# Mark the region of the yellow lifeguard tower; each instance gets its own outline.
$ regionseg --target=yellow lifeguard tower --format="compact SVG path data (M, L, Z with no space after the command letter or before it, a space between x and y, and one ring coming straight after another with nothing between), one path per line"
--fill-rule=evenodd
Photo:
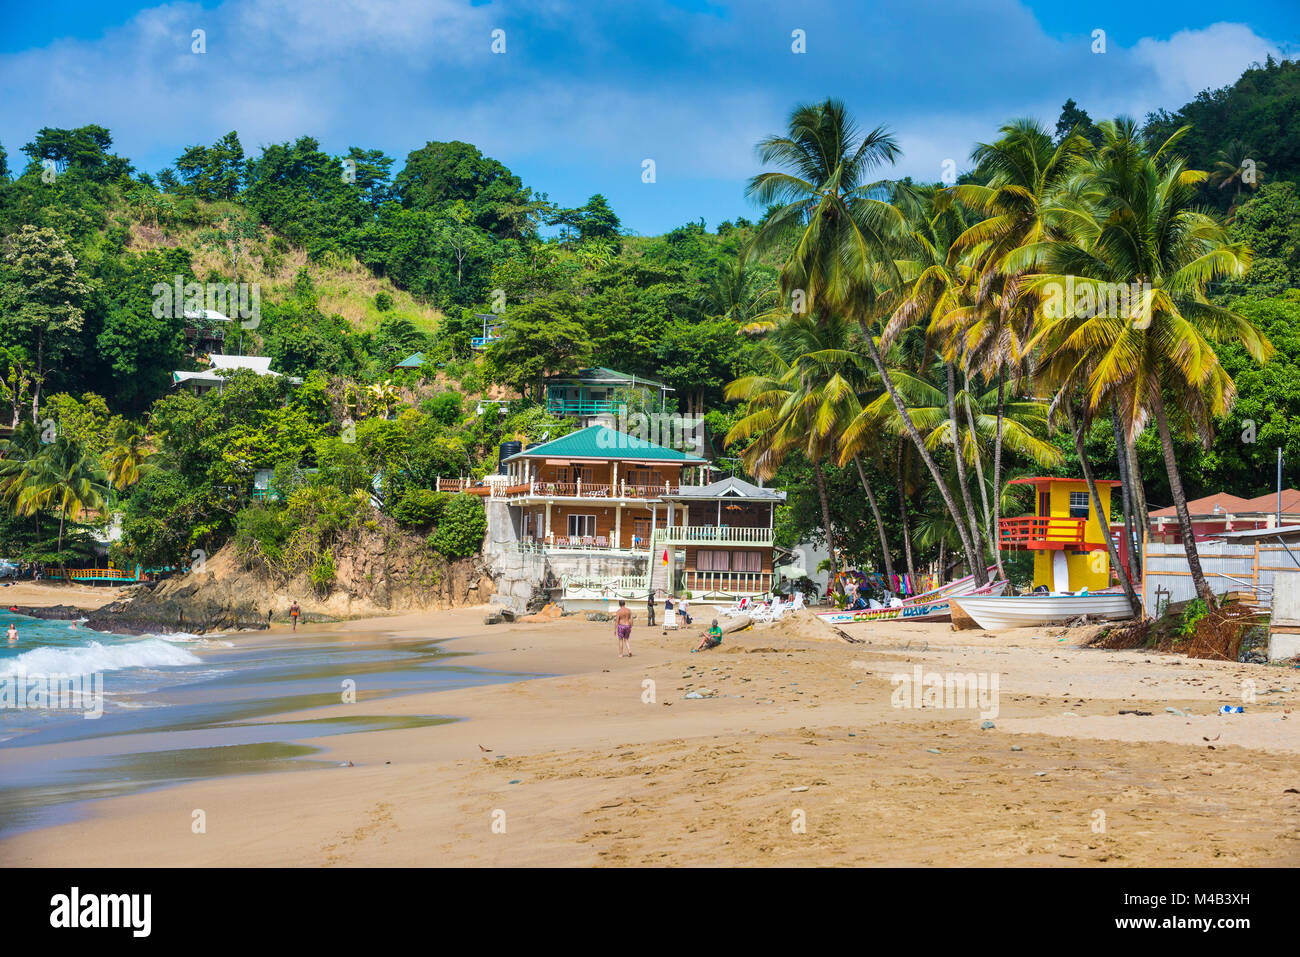
M1044 586L1053 592L1077 592L1085 588L1094 592L1110 585L1110 568L1105 536L1109 533L1109 512L1112 487L1121 483L1113 480L1095 480L1104 515L1098 516L1093 508L1086 482L1081 479L1048 477L1014 479L1010 484L1028 484L1036 487L1036 510L1034 515L1002 519L999 523L999 547L1006 550L1034 550L1034 586Z

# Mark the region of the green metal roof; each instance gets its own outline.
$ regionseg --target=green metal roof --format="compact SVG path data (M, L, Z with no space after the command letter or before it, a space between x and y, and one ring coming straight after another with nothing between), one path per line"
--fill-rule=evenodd
M507 459L532 457L588 459L634 459L640 461L664 461L685 464L702 464L708 460L678 450L664 447L615 430L603 425L594 425L543 444L532 447Z
M408 357L395 365L391 368L419 368L423 365L425 358L423 352L417 352Z

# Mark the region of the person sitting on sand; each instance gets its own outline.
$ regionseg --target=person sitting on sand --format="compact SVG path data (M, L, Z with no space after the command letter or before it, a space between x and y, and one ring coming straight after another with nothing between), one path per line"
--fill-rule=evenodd
M8 643L16 643L18 640L18 632L14 623L11 622L7 631Z
M718 647L722 642L722 631L718 624L717 619L714 619L711 626L707 632L702 638L700 644L691 652L693 653Z
M296 600L295 600L290 607L289 612L294 632L296 632L296 627L301 611L300 607Z
M627 608L625 600L620 599L618 608L615 614L616 635L619 643L619 657L631 657L630 646L630 638L632 626L632 614L631 609Z

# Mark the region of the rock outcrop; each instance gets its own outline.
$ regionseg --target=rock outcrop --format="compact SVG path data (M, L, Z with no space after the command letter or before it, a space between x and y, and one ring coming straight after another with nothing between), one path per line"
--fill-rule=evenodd
M430 552L422 537L406 536L379 528L361 532L356 540L332 549L336 575L327 591L315 588L305 573L286 578L259 568L248 568L238 558L233 544L228 544L206 561L203 571L193 571L155 584L132 587L126 597L89 613L91 628L134 632L205 631L266 628L271 621L287 621L289 607L297 600L305 623L394 614L406 611L487 603L495 588L478 555L450 563Z

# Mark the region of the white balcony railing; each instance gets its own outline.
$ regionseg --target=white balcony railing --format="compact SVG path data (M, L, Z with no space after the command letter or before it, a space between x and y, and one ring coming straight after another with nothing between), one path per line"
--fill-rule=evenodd
M773 583L772 573L720 572L704 572L688 570L683 575L683 585L694 597L707 599L724 598L736 598L763 594L769 592Z
M656 540L666 544L681 545L746 545L764 547L771 547L773 540L773 530L765 527L689 526L674 526L656 530Z

